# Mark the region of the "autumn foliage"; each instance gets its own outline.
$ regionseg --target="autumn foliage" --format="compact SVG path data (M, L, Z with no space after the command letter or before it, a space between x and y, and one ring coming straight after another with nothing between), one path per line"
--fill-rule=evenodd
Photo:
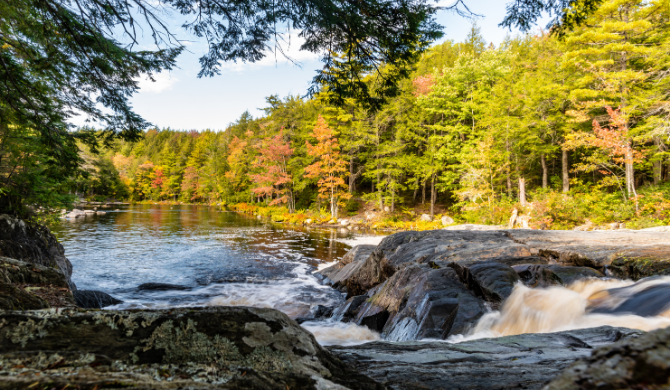
M288 160L293 156L293 151L288 142L284 141L283 131L281 131L273 137L269 137L262 140L261 144L257 146L258 155L254 164L257 173L250 175L251 179L254 184L253 193L271 200L269 205L287 204L292 212L294 208L291 186L292 179L287 169Z
M306 177L314 179L319 178L318 183L319 198L329 200L332 218L337 218L339 207L343 201L348 199L352 196L347 191L348 187L344 180L348 173L348 163L340 153L340 147L337 139L323 117L319 115L317 122L313 129L311 136L317 140L315 146L306 141L308 155L314 157L317 161L305 168Z

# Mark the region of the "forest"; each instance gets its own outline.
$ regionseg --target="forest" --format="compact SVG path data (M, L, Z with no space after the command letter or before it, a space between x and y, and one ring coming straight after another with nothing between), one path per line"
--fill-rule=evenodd
M269 96L263 115L255 117L246 111L223 131L149 129L136 140L114 140L97 150L80 142L78 146L84 163L79 175L63 185L60 192L87 198L110 198L152 202L175 202L274 207L289 213L325 213L334 218L355 213L365 205L385 213L393 220L415 218L417 214L449 215L462 222L504 224L515 210L526 217L531 227L561 229L586 224L626 223L641 228L670 222L670 101L670 1L606 0L583 23L569 31L541 31L507 38L497 47L485 41L475 23L464 42L445 41L426 50L414 66L410 77L400 83L400 93L375 107L352 98L334 99L327 85L314 98ZM331 80L346 79L359 64L334 53L335 60L325 73ZM380 77L370 69L362 83L373 90ZM387 64L379 72L394 72L394 64ZM86 133L97 133L96 129L81 129Z

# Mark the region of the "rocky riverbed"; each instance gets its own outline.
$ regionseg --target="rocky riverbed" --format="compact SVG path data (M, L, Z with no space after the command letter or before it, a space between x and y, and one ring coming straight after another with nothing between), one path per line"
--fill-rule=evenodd
M604 232L555 232L520 230L400 232L386 238L377 246L356 246L334 266L320 272L321 281L346 294L346 302L335 307L317 306L297 322L277 310L245 307L185 308L119 311L87 309L114 304L114 298L102 292L78 290L71 279L72 269L62 247L48 230L5 215L0 218L0 389L101 388L358 389L577 389L666 388L670 377L670 277L670 243L667 233L622 231ZM332 324L351 323L378 333L382 340L358 345L322 347L298 322L307 325L314 320Z

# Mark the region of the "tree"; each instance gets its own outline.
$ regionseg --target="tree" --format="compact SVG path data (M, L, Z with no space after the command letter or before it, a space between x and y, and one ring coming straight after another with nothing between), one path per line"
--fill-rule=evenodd
M598 148L597 152L591 155L582 163L577 165L578 170L589 172L597 170L609 180L604 180L603 185L616 185L621 191L624 201L629 197L633 197L637 206L638 202L635 187L626 187L625 192L621 181L619 172L623 172L624 178L628 178L628 167L643 161L643 154L633 148L626 119L621 113L619 109L614 110L610 107L606 107L608 115L608 125L603 127L598 120L593 119L593 133L576 133L571 136L568 145L572 148L582 147L591 148Z
M332 131L322 116L319 116L313 130L311 135L317 142L314 146L307 141L308 155L318 160L305 168L306 177L313 179L318 179L317 183L319 190L319 198L326 199L330 202L331 215L334 219L338 217L339 206L343 205L343 201L350 198L352 194L346 193L347 185L344 180L347 174L347 161L341 157L339 144Z
M270 199L269 205L287 204L290 213L295 211L295 202L293 196L292 185L292 178L288 171L288 163L293 154L293 150L290 146L283 138L283 133L281 130L276 136L265 138L258 147L258 155L254 165L258 173L250 175L252 180L257 186L251 190L254 194L264 196Z
M575 88L571 92L571 98L577 105L576 117L588 120L614 106L618 107L616 114L619 125L627 127L620 132L630 136L628 129L646 110L647 100L641 98L654 82L651 77L655 72L654 66L650 66L649 59L662 56L664 48L661 42L650 41L648 37L664 27L662 23L654 23L661 9L669 7L665 1L623 0L610 0L602 5L589 19L594 25L581 28L565 37L570 49L565 54L567 64L581 76L576 82ZM626 190L629 197L635 196L635 173L633 151L635 147L631 147L624 161ZM637 136L638 143L643 143L647 141L643 136ZM632 138L624 142L632 145Z

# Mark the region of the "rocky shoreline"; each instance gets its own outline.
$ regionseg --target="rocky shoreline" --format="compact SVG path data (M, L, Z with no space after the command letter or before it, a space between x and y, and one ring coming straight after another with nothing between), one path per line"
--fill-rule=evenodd
M522 334L452 343L443 340L466 333L488 312L502 308L518 284L531 288L561 286L577 281L605 277L637 280L656 275L670 275L670 241L667 233L622 231L598 232L507 230L474 231L448 230L397 233L384 239L378 246L356 246L337 264L320 272L321 281L345 293L348 301L336 308L314 307L311 316L298 321L325 319L352 322L379 332L383 340L355 346L321 347L312 335L283 313L270 309L231 307L117 311L85 310L119 303L103 292L78 290L71 280L72 268L61 246L48 229L0 214L0 389L104 388L347 389L576 389L663 388L670 385L670 331L665 329L649 332L606 326L549 333ZM669 282L657 282L652 288L623 297L620 309L644 315L658 315L670 309Z

